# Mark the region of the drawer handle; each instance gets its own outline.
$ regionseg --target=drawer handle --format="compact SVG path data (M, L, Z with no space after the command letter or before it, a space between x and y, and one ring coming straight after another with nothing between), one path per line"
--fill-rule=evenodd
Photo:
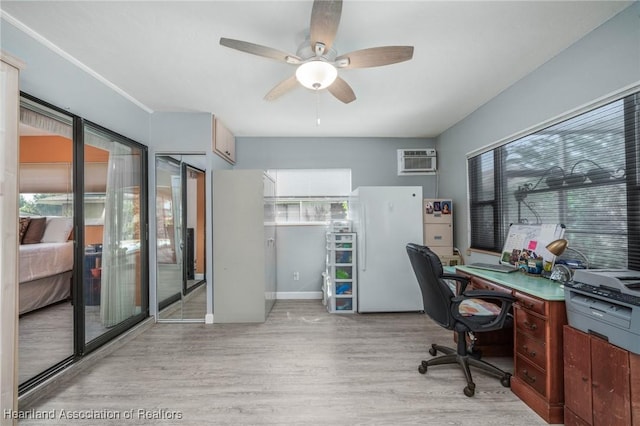
M530 383L535 383L536 379L536 377L534 376L530 376L527 369L524 369L523 371L523 375L526 380Z
M530 309L534 308L535 305L532 303L528 302L524 302L524 304L525 308Z
M525 320L523 324L525 324L523 325L531 330L535 330L537 329L537 325L534 323L529 322Z
M528 346L524 345L523 348L523 349L527 355L528 355L532 358L534 358L536 356L536 352L534 351L529 351Z
M582 380L582 381L586 383L587 381L588 383L588 377L584 377L583 375Z

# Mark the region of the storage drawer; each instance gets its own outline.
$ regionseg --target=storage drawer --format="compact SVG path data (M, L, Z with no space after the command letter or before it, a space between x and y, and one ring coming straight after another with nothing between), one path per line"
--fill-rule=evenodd
M511 290L507 288L497 285L491 282L474 276L471 279L471 286L473 289L484 290L496 291L511 294Z
M546 398L546 381L547 377L545 371L538 368L535 364L531 363L518 354L516 357L514 371L515 376Z
M353 270L351 266L339 266L335 267L335 275L331 278L335 279L340 280L349 280L353 278Z
M444 224L424 223L424 244L429 247L434 246L453 246L452 231L452 224Z
M339 281L335 283L335 294L338 295L352 295L353 293L353 282L349 281L344 282Z
M514 295L518 301L515 302L525 309L547 316L547 313L545 309L546 304L544 300L538 299L534 297L520 293L521 292L515 291Z
M336 298L335 301L335 307L336 311L352 311L353 307L352 298Z
M536 316L523 309L517 307L514 309L516 324L516 331L524 333L534 338L543 342L546 341L546 323L545 319Z
M335 263L338 264L351 264L352 262L353 255L353 251L343 250L339 250L339 249L335 251Z
M546 371L546 352L544 343L533 338L525 334L517 332L516 335L516 344L515 344L517 353L535 364L542 369Z
M332 233L328 238L328 240L335 242L341 242L343 243L350 242L354 241L355 233L339 234Z

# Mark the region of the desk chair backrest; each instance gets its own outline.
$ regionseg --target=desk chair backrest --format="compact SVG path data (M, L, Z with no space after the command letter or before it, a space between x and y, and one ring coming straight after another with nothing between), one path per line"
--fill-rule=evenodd
M427 247L416 244L410 243L406 246L407 252L421 290L425 313L444 328L453 329L455 322L451 312L451 299L455 296L448 285L443 278L443 268L439 257Z

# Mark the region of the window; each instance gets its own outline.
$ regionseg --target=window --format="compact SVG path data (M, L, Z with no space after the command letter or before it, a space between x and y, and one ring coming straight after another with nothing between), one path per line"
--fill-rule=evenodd
M471 248L500 252L510 223L560 223L566 226L565 238L570 241L570 246L585 254L591 267L640 269L640 174L638 170L640 151L640 94L636 93L469 158L468 167L470 198Z
M308 223L325 224L333 219L346 219L348 207L348 198L351 191L351 169L280 169L267 172L276 179L276 223L283 224L291 224Z

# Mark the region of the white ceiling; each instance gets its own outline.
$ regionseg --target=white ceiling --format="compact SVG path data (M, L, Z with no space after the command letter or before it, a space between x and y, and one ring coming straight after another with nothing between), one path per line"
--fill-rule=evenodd
M99 2L87 1L1 1L0 5L6 18L30 28L151 111L193 111L214 113L238 136L435 137L629 5L631 1L344 1L342 17L334 45L339 54L369 47L389 45L414 45L415 49L412 61L377 68L340 70L340 74L352 87L358 99L346 106L324 91L317 96L311 91L300 87L271 103L262 98L275 85L295 72L294 66L219 46L220 37L234 38L271 47L294 54L308 32L312 1L160 1ZM321 126L316 126L316 113L321 118Z

